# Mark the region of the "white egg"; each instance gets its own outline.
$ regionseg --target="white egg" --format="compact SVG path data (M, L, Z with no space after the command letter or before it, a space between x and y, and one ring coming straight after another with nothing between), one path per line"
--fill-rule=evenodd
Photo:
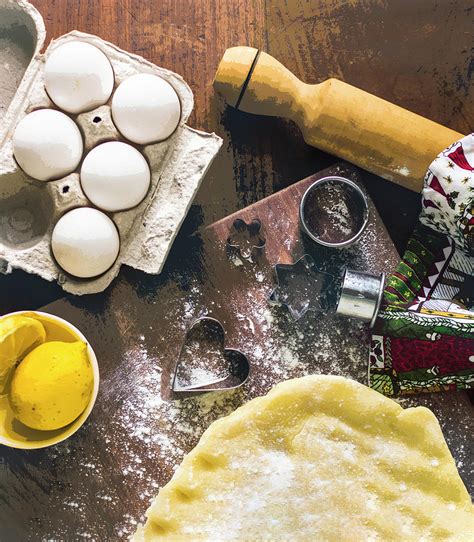
M181 113L181 105L177 93L169 83L160 77L150 74L136 74L123 81L116 90L112 99L112 116L117 129L130 141L140 144L146 144L163 140L170 136L179 124Z
M42 109L33 112L24 117L17 125L13 135L13 154L20 167L29 175L38 180L46 181L60 178L74 171L78 165L82 156L83 148L82 136L76 124L66 115L58 111L50 109Z
M44 69L44 76L45 88L52 101L60 108L71 113L77 113L89 110L106 103L110 96L114 85L114 74L110 62L104 53L96 47L88 43L80 41L70 41L53 49L46 61Z
M96 206L107 211L113 212L128 209L136 206L143 200L147 193L150 185L150 171L147 161L137 149L125 143L119 142L106 142L92 149L86 156L83 162L80 175L82 189L89 200Z
M52 251L57 262L64 271L76 277L83 278L89 278L97 276L108 270L114 263L119 253L120 243L119 235L115 224L107 215L96 209L84 207L69 211L59 219L54 228L51 241Z

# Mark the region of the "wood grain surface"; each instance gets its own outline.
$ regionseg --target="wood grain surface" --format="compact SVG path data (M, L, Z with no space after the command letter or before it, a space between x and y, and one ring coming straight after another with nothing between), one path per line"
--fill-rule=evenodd
M103 295L79 299L71 296L49 305L44 310L67 319L83 331L97 354L102 378L97 402L87 423L68 441L52 448L34 451L3 449L0 454L0 540L96 540L102 542L126 539L135 529L157 489L169 480L176 466L213 420L234 410L244 402L269 390L275 383L288 378L317 373L346 375L365 383L367 379L367 324L335 316L334 305L323 315L311 312L297 322L289 321L285 309L269 306L267 297L275 285L272 266L279 262L290 263L309 252L320 267L339 279L345 266L377 272L392 270L399 258L384 226L371 203L369 226L360 241L349 250L332 250L316 246L301 235L298 222L298 206L305 189L317 178L329 174L343 174L360 183L360 175L352 168L344 167L321 172L210 226L188 240L183 257L159 277L146 277L136 272L124 272ZM251 374L243 388L184 399L173 396L170 387L172 373L186 332L194 319L206 315L220 319L226 331L226 346L245 352L251 364ZM473 430L470 405L465 393L442 393L403 399L403 405L428 405L438 416L451 450L461 466L460 472L471 489L474 482L469 463L469 437ZM264 250L246 261L226 249L226 240L236 217L249 221L260 218L266 243ZM203 346L191 360L201 379L214 371Z
M464 133L471 131L474 123L474 86L472 82L472 28L474 14L470 0L245 0L32 0L43 15L49 40L74 29L92 33L183 75L195 93L195 108L190 120L190 126L216 132L224 138L224 145L207 176L183 231L184 236L201 224L208 224L289 184L335 162L333 158L305 144L296 127L280 119L258 117L231 110L212 91L212 81L219 61L226 47L238 45L261 47L281 61L300 78L315 83L334 76ZM411 231L419 209L419 197L369 175L365 183L398 249L402 251ZM0 277L1 311L38 306L61 296L61 288L17 270L11 276Z
M212 410L197 420L183 449L170 451L162 441L156 452L147 448L137 434L133 445L126 439L140 422L140 406L130 400L132 387L142 385L140 399L150 403L162 380L149 381L150 367L171 366L175 356L160 346L165 341L176 348L182 338L184 322L214 300L212 279L204 291L194 292L195 281L205 284L208 256L203 256L200 238L188 234L336 162L334 158L305 145L295 125L278 119L257 117L228 109L212 90L212 81L218 62L227 46L250 45L264 48L307 82L318 82L332 75L467 134L474 125L472 70L472 2L468 0L252 0L32 0L45 18L48 40L74 29L92 33L183 75L195 93L195 106L189 125L216 132L224 138L224 146L207 175L195 203L175 243L162 276L153 277L125 268L116 283L103 294L57 301L49 310L71 320L87 334L101 359L103 374L100 399L89 424L75 437L56 451L31 452L0 451L0 474L5 483L0 490L0 540L113 540L126 538L160 484L164 483L184 451L192 446L216 412ZM368 174L362 178L398 250L402 250L414 225L419 208L419 197ZM34 308L63 296L60 287L18 271L0 278L0 313ZM446 414L446 402L455 401L459 411L467 412L466 394L438 394L435 407L449 442L458 442L470 429ZM374 239L374 246L389 258L374 265L373 271L395 261L397 256L385 234ZM233 316L227 308L215 314L228 323ZM167 468L159 468L161 453L168 454ZM190 414L184 405L177 418ZM129 425L123 425L123 414L129 415ZM235 408L235 403L224 403L223 408ZM354 376L359 377L362 366L358 364ZM195 301L188 314L186 302ZM303 362L312 347L306 345ZM252 395L237 396L237 403ZM220 280L230 291L232 283ZM416 399L419 403L430 402L424 397ZM250 285L246 278L239 289ZM466 448L452 452L468 454ZM156 419L158 435L161 421Z

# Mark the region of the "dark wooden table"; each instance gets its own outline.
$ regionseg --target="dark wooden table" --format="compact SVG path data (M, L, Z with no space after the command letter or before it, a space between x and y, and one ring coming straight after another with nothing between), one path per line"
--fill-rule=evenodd
M162 1L116 0L93 1L37 0L33 2L43 14L49 39L76 28L99 36L183 75L195 92L195 109L189 125L216 132L224 138L223 148L211 168L170 255L162 277L153 277L125 268L115 286L105 293L56 303L52 310L79 324L87 314L84 330L103 361L102 397L92 422L100 429L92 435L85 430L54 452L5 453L5 461L0 450L0 468L9 467L12 481L5 495L0 494L0 540L47 539L82 540L89 533L68 532L70 525L96 518L89 535L98 540L114 540L130 533L138 510L143 510L156 488L141 496L143 503L132 502L136 488L126 484L129 459L141 458L145 448L127 445L125 430L109 428L101 426L100 410L112 417L130 403L131 429L135 430L139 412L125 390L148 376L149 360L164 357L153 330L161 326L173 337L180 334L166 307L190 285L180 281L180 270L199 260L195 241L188 234L337 161L333 158L305 145L295 126L278 119L255 117L231 110L212 92L212 81L218 62L227 46L246 44L264 48L307 82L317 82L333 75L467 134L472 128L474 91L470 78L472 1L378 0L329 1L275 0L187 0ZM419 211L419 196L367 174L363 179L399 251L403 250ZM35 308L63 296L59 287L19 271L0 278L0 314L24 308ZM70 488L70 469L77 470L75 484L85 489L64 503L63 495ZM126 529L117 524L114 537L109 535L111 520L120 512ZM133 360L112 355L131 341L126 350L133 353ZM459 428L444 419L450 438ZM88 440L90 455L82 456L82 440ZM121 388L124 394L107 398L108 390ZM440 394L434 399L442 404L448 395ZM207 418L199 421L201 431L209 424ZM45 507L51 509L51 522L43 512ZM128 507L133 514L128 518L121 512ZM163 473L156 478L158 485L166 480ZM120 484L120 495L114 494L113 487ZM88 501L89 492L95 493L95 501ZM135 465L135 474L139 479L140 467ZM104 446L110 457L103 459ZM132 300L127 307L121 300ZM170 450L170 462L176 459Z
M226 108L222 100L213 94L212 81L218 63L226 47L241 45L261 47L280 60L299 77L315 83L334 76L464 133L472 131L474 116L474 87L472 83L472 0L466 0L311 0L32 0L44 17L48 40L74 29L92 33L183 75L195 93L195 109L189 121L191 126L216 132L224 138L224 145L208 174L173 251L179 251L182 239L199 225L208 224L287 185L334 163L334 158L306 145L295 126L279 119L252 116ZM399 251L403 250L418 213L419 198L414 194L373 177L366 181L369 191ZM61 288L17 270L12 275L0 277L0 312L38 307L62 296Z
M3 464L0 473L0 540L81 540L87 538L103 542L124 539L134 532L154 494L169 481L175 469L213 421L228 414L252 398L263 395L277 382L310 374L335 374L367 383L367 324L335 315L336 290L345 266L355 269L369 269L374 273L391 270L398 264L398 254L372 204L369 224L361 239L350 249L336 251L317 246L304 237L298 225L298 206L307 187L317 178L337 173L362 183L365 174L342 164L323 170L201 230L199 235L186 238L187 245L160 276L152 277L124 270L105 294L85 298L65 297L46 306L44 310L72 322L83 332L98 356L101 377L97 401L87 423L72 437L57 446L33 451L2 449ZM470 461L470 437L474 432L472 409L466 393L432 393L400 398L404 407L424 405L435 412L467 488L474 489L474 475ZM296 322L288 318L288 310L268 304L268 297L275 286L272 267L277 263L290 263L309 253L319 268L335 277L324 297L327 308L317 313L317 289L303 274L283 287L293 304L310 302L311 310ZM178 383L202 384L228 372L228 363L222 355L221 347L235 348L247 356L251 375L240 389L184 398L172 394L170 384L183 343L187 345L177 371ZM263 226L264 250L253 250L251 262L225 244L236 217L249 223L258 216ZM219 319L225 331L224 345L208 339L190 343L186 331L195 319L206 315ZM244 243L248 236L231 237Z

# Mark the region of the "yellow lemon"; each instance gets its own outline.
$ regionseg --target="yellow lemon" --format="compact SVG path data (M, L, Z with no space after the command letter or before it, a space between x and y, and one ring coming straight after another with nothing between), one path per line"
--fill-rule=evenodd
M18 361L29 351L40 344L44 343L46 337L46 333L42 323L35 319L30 317L18 315L14 315L0 319L0 392L3 390L10 372Z
M12 381L10 395L10 402L14 413L17 419L28 427L41 430L54 430L65 426L72 422L84 411L90 400L93 388L93 370L87 352L87 345L83 342L68 343L56 341L52 341L38 346L26 356L15 371Z

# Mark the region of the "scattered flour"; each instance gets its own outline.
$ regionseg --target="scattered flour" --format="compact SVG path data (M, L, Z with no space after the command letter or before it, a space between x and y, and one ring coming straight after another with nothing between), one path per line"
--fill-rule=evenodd
M226 331L232 332L232 347L239 349L248 356L252 368L249 380L243 387L233 391L212 393L178 400L164 399L162 393L171 383L163 381L162 367L169 361L161 356L160 345L167 339L166 330L151 327L147 337L138 334L137 341L113 371L102 380L100 403L103 411L87 423L95 425L88 432L96 441L86 454L74 438L46 451L35 467L53 473L76 469L79 479L73 490L67 491L60 485L49 493L50 503L65 512L62 525L51 525L50 540L87 539L102 541L126 539L134 532L138 523L143 522L145 510L160 488L168 481L186 453L195 445L206 428L215 420L230 413L249 399L263 394L280 381L309 374L339 374L366 383L368 331L366 325L357 321L347 320L343 326L333 311L321 316L311 313L293 323L284 309L268 306L267 296L274 286L271 271L254 262L238 260L230 261L234 268L253 277L246 296L242 296L240 286L229 284L226 291L222 288L214 300L202 299L200 283L190 281L179 315L169 314L170 325L185 330L193 320L209 310L231 315L225 323ZM341 253L335 250L328 258L328 265L337 268L348 261L351 268L376 272L393 268L393 254L386 252L384 269L374 268L374 261L384 261L384 253L373 229L369 227L359 244ZM433 394L439 397L400 398L403 407L423 404L433 409L439 418L449 444L456 441L456 447L451 446L460 469L470 469L470 448L459 443L459 432L469 434L469 426L461 427L452 423L452 409L445 408L443 394ZM275 456L264 474L275 488L293 473L282 457ZM113 380L119 378L129 382L130 391L119 398L111 397L113 412L107 412L107 390L113 389ZM208 360L202 358L193 368L192 379L200 381L211 376ZM86 512L91 506L98 510L97 520L92 528L86 519ZM130 498L125 504L115 489L118 479ZM112 467L103 463L104 449L113 458ZM144 310L153 311L160 301L154 298ZM70 532L71 518L82 527L75 532ZM343 452L350 462L353 452L348 446ZM261 503L256 499L251 503L257 514ZM114 525L114 534L110 537L110 525ZM367 504L376 510L377 502Z

